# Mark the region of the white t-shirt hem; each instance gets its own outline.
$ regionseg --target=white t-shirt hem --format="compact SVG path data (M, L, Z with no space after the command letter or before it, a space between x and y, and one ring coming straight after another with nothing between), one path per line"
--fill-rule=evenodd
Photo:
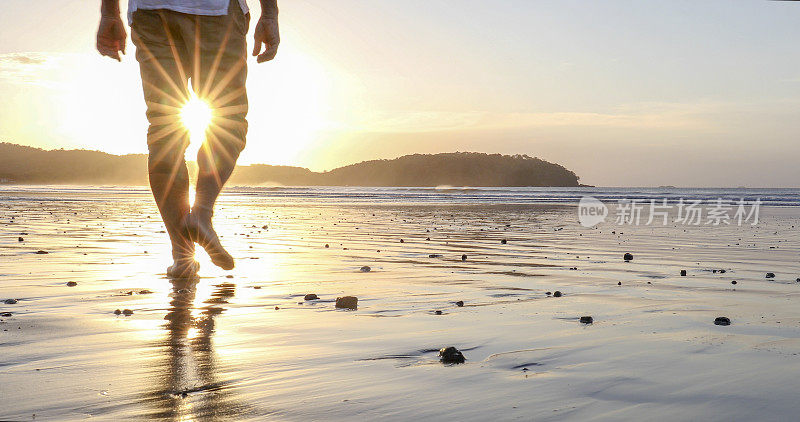
M228 6L222 9L206 10L202 9L174 6L152 7L141 7L133 4L128 12L128 22L130 26L132 24L133 14L136 10L157 10L162 9L169 10L181 13L205 16L223 16L228 14ZM239 1L239 3L245 15L249 12L249 8L245 2Z

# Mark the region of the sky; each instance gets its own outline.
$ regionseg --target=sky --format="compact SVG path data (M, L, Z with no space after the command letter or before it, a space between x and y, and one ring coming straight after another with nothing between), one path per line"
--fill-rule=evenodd
M800 2L777 2L762 0L497 0L279 0L282 43L276 60L261 65L250 60L248 87L250 104L248 145L239 162L296 165L319 171L368 159L391 158L406 154L463 151L530 155L561 164L579 174L582 183L603 186L643 186L800 187ZM68 148L96 149L118 154L146 152L144 106L133 45L121 64L100 56L93 50L100 0L2 0L0 12L0 140L49 149ZM249 40L259 12L258 1L249 0L253 15Z

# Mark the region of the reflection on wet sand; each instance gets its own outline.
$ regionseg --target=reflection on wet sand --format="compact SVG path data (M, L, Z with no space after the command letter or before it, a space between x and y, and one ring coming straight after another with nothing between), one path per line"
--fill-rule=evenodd
M151 372L154 377L154 390L146 395L146 401L156 407L150 417L173 420L212 420L240 418L249 411L229 387L231 380L221 380L218 371L219 359L214 350L215 317L226 311L221 305L235 295L235 285L228 283L218 284L204 306L195 307L196 287L200 279L172 279L172 290L169 310L164 319L165 337L156 344L164 359L156 361L156 366Z

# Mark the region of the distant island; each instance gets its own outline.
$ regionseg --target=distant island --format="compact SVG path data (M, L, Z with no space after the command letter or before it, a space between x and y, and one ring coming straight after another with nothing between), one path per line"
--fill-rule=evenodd
M543 187L547 186L580 187L578 175L562 166L525 155L508 155L467 152L433 154L414 154L388 160L372 160L341 167L325 172L314 172L306 168L258 164L237 167L228 185L343 186L429 186L522 187ZM79 150L47 150L8 143L0 143L0 183L12 184L79 184L102 185L147 185L147 156L143 154L115 155L97 151Z

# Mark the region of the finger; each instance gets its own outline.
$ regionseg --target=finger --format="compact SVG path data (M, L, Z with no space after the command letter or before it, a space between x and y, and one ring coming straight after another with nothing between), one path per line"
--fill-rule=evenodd
M125 53L126 55L126 47L127 37L123 37L120 42L121 45L120 50L124 56Z
M257 37L256 36L252 55L254 56L258 56L260 52L261 48L262 41Z
M267 44L264 53L260 54L257 59L257 63L262 63L274 59L277 53L278 45L276 44Z

